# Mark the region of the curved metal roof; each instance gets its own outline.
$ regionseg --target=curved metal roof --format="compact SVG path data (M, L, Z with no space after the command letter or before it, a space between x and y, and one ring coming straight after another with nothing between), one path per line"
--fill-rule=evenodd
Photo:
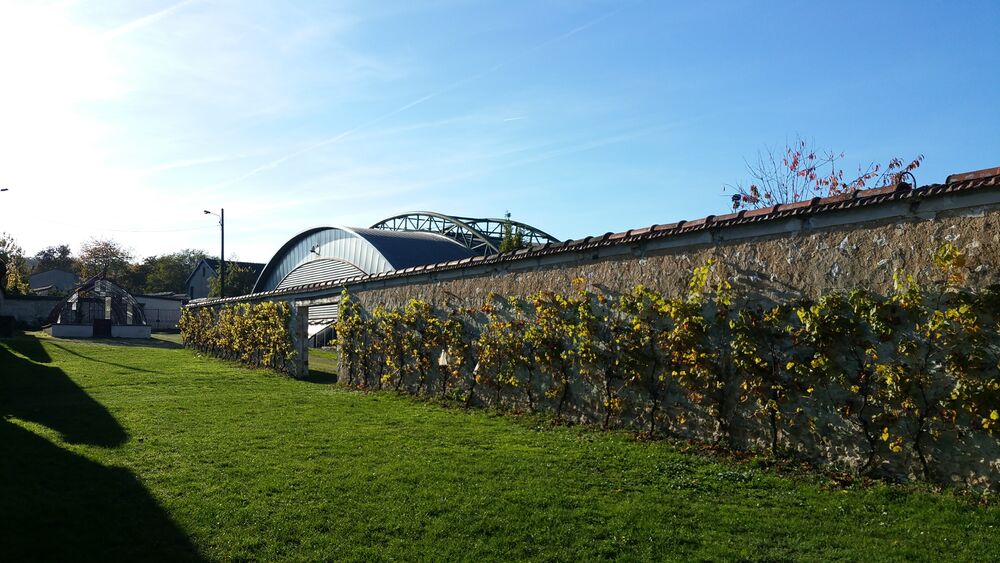
M471 249L444 235L427 232L397 232L384 230L325 226L309 229L293 237L280 248L262 270L252 292L267 291L293 285L389 271L464 258L475 255Z

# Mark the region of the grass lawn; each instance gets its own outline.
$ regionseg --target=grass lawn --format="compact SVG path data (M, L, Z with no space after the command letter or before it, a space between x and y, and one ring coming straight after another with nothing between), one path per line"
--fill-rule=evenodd
M554 426L534 418L503 417L442 407L386 393L364 394L327 384L329 376L302 382L267 372L247 370L161 342L155 347L121 346L28 336L0 341L0 560L51 559L392 559L467 560L490 559L588 560L601 558L698 560L994 560L1000 557L1000 507L977 505L972 498L885 485L838 489L820 475L780 476L754 462L736 463L681 453L671 444L636 442L624 434Z

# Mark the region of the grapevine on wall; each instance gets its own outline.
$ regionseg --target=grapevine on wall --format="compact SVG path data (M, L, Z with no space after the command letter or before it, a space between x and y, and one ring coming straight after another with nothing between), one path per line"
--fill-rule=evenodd
M449 394L471 405L487 405L503 410L549 411L559 418L630 427L649 435L662 432L744 448L765 447L776 455L792 454L835 462L847 443L857 452L850 465L863 474L893 464L911 467L913 474L932 480L947 479L946 471L935 472L948 454L939 445L973 435L991 436L1000 426L1000 288L968 288L963 275L965 258L956 246L944 244L935 255L940 277L922 282L898 273L895 291L884 297L862 289L831 292L813 301L769 303L736 293L726 280L718 279L712 263L695 268L685 295L671 297L640 285L617 297L587 286L585 279L574 280L570 293L539 292L524 298L489 295L477 309L440 309L420 300L400 308L376 306L369 315L352 296L344 295L337 327L344 382L361 387L387 386L420 395Z
M264 367L287 371L295 355L289 323L291 318L290 306L284 302L264 302L256 304L242 303L227 305L216 311L208 307L182 310L178 325L185 345L224 359L233 360L256 367Z

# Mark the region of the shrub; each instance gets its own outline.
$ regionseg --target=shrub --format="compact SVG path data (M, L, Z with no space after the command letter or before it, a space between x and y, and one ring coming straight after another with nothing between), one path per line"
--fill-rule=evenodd
M294 346L289 325L291 317L290 306L284 302L264 302L256 304L242 303L223 306L217 311L207 307L183 310L178 325L185 345L224 359L234 360L253 366L288 371L295 356Z

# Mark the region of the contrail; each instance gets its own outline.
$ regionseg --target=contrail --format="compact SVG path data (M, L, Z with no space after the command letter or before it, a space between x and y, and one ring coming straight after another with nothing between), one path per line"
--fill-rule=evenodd
M626 6L622 6L586 23L531 47L517 55L493 65L479 72L454 82L440 89L425 95L393 110L336 135L287 154L251 170L237 177L213 185L201 192L217 190L242 181L265 171L275 169L289 160L315 150L338 142L351 135L448 92L495 72L524 57L548 46L567 39L580 32L592 27L624 10Z
M108 40L112 40L146 26L153 24L163 18L168 16L190 4L199 0L183 0L154 13L136 19L105 33L103 37Z

